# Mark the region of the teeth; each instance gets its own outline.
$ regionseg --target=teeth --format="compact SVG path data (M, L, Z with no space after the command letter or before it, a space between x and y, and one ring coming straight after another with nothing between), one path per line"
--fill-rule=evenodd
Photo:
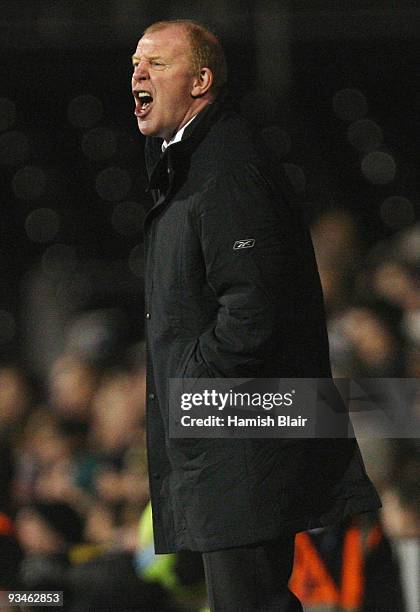
M140 100L141 104L141 110L145 110L152 103L153 99L153 98L148 92L144 91L137 91L135 94L138 99Z

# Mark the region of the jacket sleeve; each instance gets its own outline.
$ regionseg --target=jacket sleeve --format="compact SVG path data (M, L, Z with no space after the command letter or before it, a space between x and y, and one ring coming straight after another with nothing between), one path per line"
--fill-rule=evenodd
M214 176L211 182L200 195L197 207L197 230L200 237L207 282L217 298L219 306L216 319L198 338L185 377L240 377L259 376L269 355L281 352L281 343L287 340L288 326L292 321L299 291L296 280L305 247L302 231L298 217L279 189L274 188L254 164L242 164L230 171Z

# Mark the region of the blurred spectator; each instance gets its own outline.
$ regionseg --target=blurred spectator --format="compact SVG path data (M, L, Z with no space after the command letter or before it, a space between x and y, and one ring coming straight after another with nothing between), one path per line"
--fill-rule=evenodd
M22 557L22 552L16 538L13 516L14 505L13 500L13 489L16 470L15 463L15 447L21 426L27 412L30 408L31 396L30 386L25 376L17 365L5 362L0 368L0 589L15 590L20 588L19 575L19 570Z
M77 512L67 504L55 502L37 502L20 509L16 519L16 530L19 541L26 555L39 554L65 554L70 546L81 542L83 538L83 521Z
M14 525L10 516L3 512L0 512L0 590L18 590L20 586L19 575L20 564L22 560L22 551L16 539Z
M66 353L76 356L82 361L93 365L101 369L120 365L123 361L127 347L130 342L130 324L124 312L116 307L107 309L98 309L80 314L71 321L67 329L66 348Z
M415 279L406 266L403 266L400 262L391 260L382 263L373 271L372 282L373 289L378 297L402 309L413 310L420 307L420 296L417 288L415 284Z
M90 416L90 407L98 384L99 372L91 363L71 354L64 354L56 360L51 370L48 383L49 398L49 404L66 419L71 422L83 424L88 423Z
M132 386L131 379L128 373L121 371L116 371L108 374L104 377L95 395L92 408L92 430L95 446L108 454L117 456L126 449L135 438L140 425L140 415L137 399L132 394Z
M329 327L333 373L336 377L389 377L402 375L403 365L401 358L401 351L397 339L388 324L370 308L362 307L347 308L330 322Z
M420 540L420 446L419 441L400 440L402 441L394 441L393 448L394 460L389 473L388 483L382 494L383 507L382 515L386 531L391 538L416 538Z
M369 612L405 612L397 562L393 555L391 547L377 519L367 515L361 515L345 524L298 534L296 538L296 550L294 567L290 583L290 587L300 599L306 612L323 610Z
M7 363L0 366L0 431L3 431L11 427L21 420L31 405L31 391L29 383L22 370L16 365Z
M0 511L10 511L12 507L11 495L15 469L14 456L14 449L25 418L31 406L31 391L29 383L22 370L14 364L4 363L0 368Z
M16 499L20 504L29 503L35 499L42 498L57 501L65 501L71 503L82 503L82 492L76 487L77 461L76 449L80 448L80 443L72 432L69 433L64 422L54 413L46 407L40 407L30 415L25 426L19 446L19 454L16 458L16 470L15 493Z
M65 602L68 596L67 581L67 572L70 565L69 552L71 547L80 542L83 537L83 521L76 511L68 505L63 503L38 502L24 507L18 512L16 523L17 536L24 553L24 558L20 567L20 579L23 590L41 591L46 590L63 590ZM69 609L65 606L64 610Z
M348 212L338 209L333 209L321 214L313 225L311 232L324 294L324 299L327 311L329 315L342 309L348 301L354 276L360 264L360 248L357 229L354 219Z

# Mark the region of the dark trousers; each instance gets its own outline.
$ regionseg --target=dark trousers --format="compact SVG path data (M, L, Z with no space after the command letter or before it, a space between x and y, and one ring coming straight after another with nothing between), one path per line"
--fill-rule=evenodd
M233 548L203 553L203 560L209 601L211 612L303 612L303 608L299 601L288 588L288 581L293 568L294 546L294 536L287 536L261 543Z

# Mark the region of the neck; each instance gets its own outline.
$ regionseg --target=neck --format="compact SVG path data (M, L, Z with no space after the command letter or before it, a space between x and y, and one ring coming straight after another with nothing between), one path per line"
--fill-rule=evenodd
M213 102L213 98L205 96L201 98L196 98L195 103L191 106L186 115L179 126L171 133L163 137L167 144L176 134L180 130L194 117L203 110L210 104Z

